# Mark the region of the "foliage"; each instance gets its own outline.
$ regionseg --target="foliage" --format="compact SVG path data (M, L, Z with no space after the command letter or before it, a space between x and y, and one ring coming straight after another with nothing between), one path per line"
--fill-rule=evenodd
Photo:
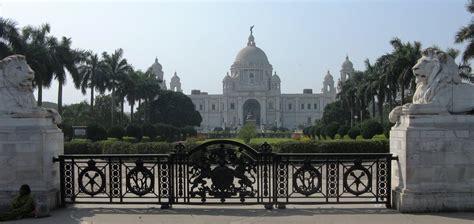
M370 139L374 136L378 134L383 134L383 128L381 124L374 120L367 120L363 122L361 126L361 133L363 138L366 139Z
M118 126L115 126L111 128L108 131L108 137L120 139L120 140L123 139L124 135L125 135L125 131L122 127Z
M140 141L141 141L142 138L144 133L143 132L142 128L138 125L134 124L131 124L127 126L125 130L126 136L131 137L133 137Z
M324 124L328 124L332 122L337 122L340 124L345 124L350 117L350 114L348 110L342 107L342 105L341 101L336 101L326 105L324 109L322 119L321 119Z
M143 131L143 135L148 137L153 141L157 136L157 130L155 126L149 123L147 123L142 126Z
M90 112L89 108L90 108L89 104L85 101L75 104L67 105L63 107L63 111L62 115L63 123L65 123L74 126L85 126L89 123L91 122L90 117Z
M291 141L269 142L274 152L289 153L389 153L389 144L387 140L359 140L355 141L349 140L331 140L329 141L309 141L305 142ZM119 141L106 140L92 143L84 141L80 142L74 141L65 143L64 148L65 154L149 154L169 153L173 151L175 144L173 143L158 142L140 143L134 143ZM186 148L189 150L198 145L193 141L188 143L184 143ZM250 146L257 149L264 142L259 142L257 143L251 143Z
M353 128L352 126L351 130L350 128L347 134L351 139L356 139L358 135L359 135L361 131L359 127L354 126Z
M63 122L63 123L58 126L62 131L64 134L64 136L66 140L71 139L72 139L73 135L73 130L72 126L68 124Z
M106 129L102 126L98 124L89 124L87 127L86 131L87 133L87 139L89 139L94 142L96 141L105 140L107 139L107 133Z
M473 58L474 58L474 21L472 20L471 20L468 25L461 27L461 29L456 33L455 40L456 43L464 43L468 42L462 56L464 62L466 62ZM470 0L470 2L467 6L467 10L472 14L474 14L474 2Z
M345 134L346 136L348 132L350 128L350 127L346 125L341 125L338 130L339 131L337 131L341 138L344 138Z
M374 140L360 140L356 141L348 140L331 140L329 141L322 141L300 142L283 142L274 144L274 150L279 152L286 153L389 153L389 145L387 140L378 141Z
M176 127L193 126L199 126L202 120L202 119L198 111L196 111L194 105L189 97L180 92L166 91L162 91L158 99L152 102L151 107L151 123L164 123L169 124Z
M325 134L326 136L332 138L330 139L334 139L335 135L338 133L339 125L340 127L339 123L335 122L331 122L331 123L325 126L324 131L325 129Z
M111 120L111 96L109 95L100 95L95 98L94 117L93 116L94 121L93 122L99 123L105 127L109 128L112 127ZM120 112L119 104L117 103L116 103L114 108L114 119L116 124L119 123L119 116L123 116L122 119L128 121L128 117L122 115Z
M238 138L243 140L244 142L244 143L248 144L249 143L251 139L256 137L256 127L253 125L246 125L240 129L238 134Z

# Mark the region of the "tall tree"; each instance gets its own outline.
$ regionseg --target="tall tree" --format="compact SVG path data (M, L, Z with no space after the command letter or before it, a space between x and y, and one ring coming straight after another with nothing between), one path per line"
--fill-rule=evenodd
M84 63L79 66L78 70L82 78L81 87L82 94L86 94L86 90L90 88L90 112L93 116L94 112L94 99L95 95L94 91L97 90L100 94L104 94L107 88L110 84L109 83L110 79L108 78L107 74L104 70L103 62L99 59L98 55L88 52L85 59Z
M110 80L109 87L108 87L112 92L111 101L111 105L114 105L115 105L115 93L117 88L122 80L124 80L127 76L132 67L128 64L127 60L123 58L123 50L118 48L115 52L110 55L106 52L102 54L104 65L104 71L108 76ZM111 107L111 126L115 125L114 120L114 110L112 106Z
M85 54L82 50L75 50L71 49L71 39L64 37L59 41L54 37L50 37L48 41L49 46L50 46L53 70L55 79L58 81L58 111L61 115L62 113L63 86L66 82L67 76L67 72L72 76L75 87L79 90L81 83L82 79L81 75L78 71L78 66L80 62L84 60Z
M412 68L417 62L417 61L421 56L421 43L415 41L413 44L409 42L404 43L398 38L393 38L390 42L394 49L392 53L392 71L397 77L399 84L399 90L401 94L401 104L403 105L405 102L405 90L411 87L413 91L415 87L414 82L414 77L413 73Z
M53 79L54 68L53 65L53 59L51 54L52 52L50 48L49 39L50 28L49 24L44 24L38 27L27 26L22 29L21 39L22 47L19 49L15 49L15 53L25 55L28 63L35 72L35 84L38 90L37 99L38 106L42 106L42 93L43 87L49 87Z

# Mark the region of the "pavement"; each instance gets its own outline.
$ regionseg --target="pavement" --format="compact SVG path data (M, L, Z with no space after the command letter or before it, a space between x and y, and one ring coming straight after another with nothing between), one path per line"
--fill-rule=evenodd
M396 211L379 206L370 205L304 206L300 205L294 206L288 205L286 209L279 209L265 210L262 205L258 206L184 206L175 205L172 209L160 209L159 206L141 205L74 205L67 208L52 211L50 217L42 218L34 218L5 222L15 224L148 224L166 224L170 223L185 224L243 224L260 223L264 224L277 223L286 224L290 223L333 224L358 223L369 224L444 224L474 224L474 212L444 213L402 214Z

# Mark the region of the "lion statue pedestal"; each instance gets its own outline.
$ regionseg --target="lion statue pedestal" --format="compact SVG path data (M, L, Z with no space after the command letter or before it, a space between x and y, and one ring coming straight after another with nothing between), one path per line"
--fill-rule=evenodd
M58 113L53 110L37 107L32 91L32 81L34 77L34 73L28 65L24 57L19 55L13 55L0 61L0 209L8 206L22 184L28 184L36 197L40 197L46 200L50 208L57 207L59 200L59 165L53 163L53 158L63 154L64 145L62 132L56 125L62 120Z
M392 165L392 207L402 212L474 211L474 116L471 112L474 108L474 84L462 83L453 59L442 52L432 49L428 49L423 52L423 56L413 68L416 79L417 87L412 103L396 108L390 113L390 120L396 124L390 132L390 151L393 155L398 157L398 161Z

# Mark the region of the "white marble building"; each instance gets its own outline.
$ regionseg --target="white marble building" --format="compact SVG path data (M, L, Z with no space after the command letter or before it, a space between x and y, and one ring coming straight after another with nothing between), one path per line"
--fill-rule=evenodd
M255 39L251 30L247 45L239 51L228 73L223 79L223 94L211 94L197 90L192 90L190 97L203 119L200 127L202 131L210 131L217 127L239 128L249 120L253 120L259 128L277 126L291 129L312 124L317 120L321 118L325 105L334 101L336 97L335 83L332 75L328 71L324 79L322 93L313 93L313 89L303 89L301 93L281 93L281 79L273 69L264 51L256 46ZM354 70L352 64L347 57L341 68L341 80L349 79ZM181 91L181 84L176 72L172 79L170 88L174 91ZM154 63L153 67L158 68L158 74L162 78L161 65Z

